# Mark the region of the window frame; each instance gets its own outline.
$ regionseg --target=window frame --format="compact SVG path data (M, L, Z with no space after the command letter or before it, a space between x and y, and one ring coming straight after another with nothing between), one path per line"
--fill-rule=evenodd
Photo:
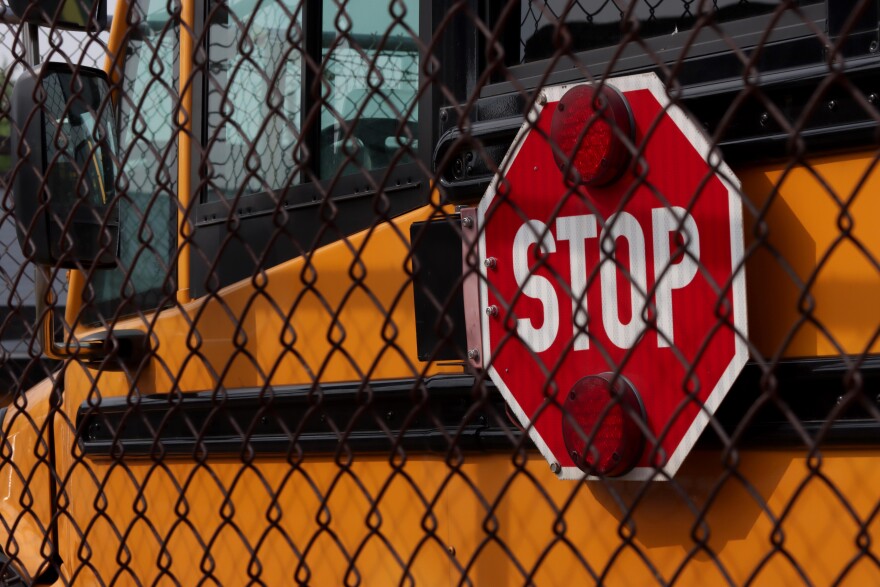
M729 50L728 41L746 52L752 51L774 18L770 13L721 23L724 39L708 32L701 43L689 43L687 31L675 36L648 37L643 42L656 51L648 56L636 44L611 64L617 46L585 50L557 60L548 59L506 66L501 74L479 89L479 96L470 107L471 135L495 151L481 158L472 153L475 173L456 178L449 168L438 169L438 177L451 201L460 204L476 202L491 182L492 157L504 154L523 120L523 113L539 87L584 81L587 70L597 79L653 71L665 80L667 67L674 64L676 77L675 98L713 136L728 106L745 87L740 61ZM784 14L761 49L756 82L764 99L783 106L789 120L798 118L809 105L817 85L828 72L829 46L823 46L815 31L822 31L830 44L840 40L843 17L857 0L844 0L830 5L828 0L799 8L804 18ZM876 122L850 94L840 92L835 96L831 87L828 98L835 100L835 108L815 110L799 135L810 154L816 154L870 147L875 141ZM756 151L761 153L763 162L781 160L790 155L789 136L760 103L738 110L734 126L729 120L718 145L728 163L734 165L753 163ZM880 70L880 22L865 13L840 46L837 61L844 62L849 82L868 99L875 86L873 79ZM458 109L450 107L440 125L435 168L442 158L448 161L460 159L468 147L449 153L450 147L461 144L455 132L460 125ZM482 0L470 0L490 29L498 28L499 11L493 3ZM496 35L506 52L514 48L519 56L519 31L514 23ZM480 37L476 47L466 58L478 72L485 66L486 40ZM460 103L471 93L456 95Z
M195 246L190 253L190 284L192 299L198 298L246 278L259 269L265 269L375 225L383 219L373 212L367 223L361 217L364 211L370 211L377 189L392 201L388 216L395 216L428 203L430 186L430 163L437 124L432 114L437 92L433 86L425 92L424 54L419 56L418 112L415 137L418 142L412 162L320 180L320 162L315 155L310 158L305 180L274 192L266 191L237 195L233 198L206 202L207 184L201 162L207 155L208 122L207 81L200 59L207 62L209 0L196 0L196 43L192 84L194 109L193 122L193 139L191 149L191 192L190 218ZM290 245L290 254L283 258L277 255L263 255L265 263L258 265L240 255L232 255L219 264L217 255L224 255L227 241L220 236L232 217L240 222L241 227L265 224L270 232L276 229L272 221L278 210L293 214L313 213L319 215L326 196L340 208L331 234L318 241L308 236L298 243L301 251ZM321 64L322 1L306 0L302 8L306 55L317 64ZM303 79L301 110L305 119L309 119L313 109L320 108L320 101L310 93L316 74L302 59ZM430 42L431 9L419 3L418 36L421 43ZM319 115L314 117L318 121L302 128L303 142L315 154L321 131ZM208 287L206 280L215 276L219 268L229 271L229 263L244 263L238 269L239 278L231 280L220 274L219 281ZM240 230L243 245L255 230ZM253 255L258 257L267 251L252 250ZM348 213L346 204L360 212Z
M615 62L613 67L607 68L617 49L616 46L603 47L574 53L559 60L548 76L547 69L553 59L544 59L506 66L507 77L514 79L518 86L532 91L543 79L543 85L554 85L583 79L583 71L588 70L600 77L619 76L658 68L655 59L641 51L639 45L633 43ZM688 44L689 31L685 30L670 41L670 36L646 37L643 41L666 65L682 58L683 50L687 50L685 60L690 61L730 52L727 43L713 34L700 33L710 38ZM750 49L758 42L772 18L771 13L726 22L719 25L724 31L726 36L734 40L741 49ZM804 38L815 38L813 30L800 18L790 12L783 14L766 43L783 43ZM811 19L820 30L827 32L825 1L800 7L804 16ZM481 97L489 97L508 93L516 88L512 82L504 80L494 80L481 91ZM494 16L488 7L483 17L490 19Z

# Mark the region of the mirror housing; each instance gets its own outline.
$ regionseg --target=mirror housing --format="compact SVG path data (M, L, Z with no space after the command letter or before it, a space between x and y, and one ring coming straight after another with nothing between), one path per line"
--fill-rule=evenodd
M90 30L105 30L108 24L106 0L41 0L37 2L30 0L8 0L8 6L17 17L23 22L56 28L85 31Z
M14 85L11 101L11 166L14 209L19 242L25 257L42 266L71 268L110 267L115 266L118 250L118 223L115 186L117 171L116 142L117 134L107 75L101 70L79 66L75 71L67 63L47 63L21 75Z

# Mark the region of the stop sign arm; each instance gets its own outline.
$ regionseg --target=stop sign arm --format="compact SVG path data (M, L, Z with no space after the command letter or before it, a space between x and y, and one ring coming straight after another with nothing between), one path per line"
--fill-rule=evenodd
M530 437L561 478L583 478L585 463L612 462L587 454L596 448L590 443L576 451L562 440L573 413L586 414L570 397L598 397L574 392L583 377L596 377L611 388L624 378L644 409L639 429L646 433L646 444L633 468L608 466L607 472L633 479L670 478L682 463L748 358L741 200L738 181L694 123L669 98L661 81L653 73L604 81L616 87L633 113L632 169L609 184L593 186L566 175L571 163L554 148L550 125L571 85L544 88L477 209L462 209L464 300L469 359L475 368L485 369ZM612 413L614 405L606 405L590 416ZM567 128L569 138L585 134ZM576 436L583 439L593 434L584 429ZM595 121L594 115L571 118Z

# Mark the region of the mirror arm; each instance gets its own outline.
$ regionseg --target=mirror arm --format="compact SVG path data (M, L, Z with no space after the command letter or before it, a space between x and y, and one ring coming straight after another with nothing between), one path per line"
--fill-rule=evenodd
M86 363L104 362L103 369L118 370L124 367L133 368L150 358L153 352L148 334L142 331L133 329L117 330L108 330L91 335L85 338L72 340L69 344L65 341L59 343L55 340L54 309L56 299L51 287L51 273L48 267L36 265L35 288L37 321L43 323L38 330L38 341L44 354L51 359L62 360L74 358ZM116 361L106 361L111 355L115 356Z
M51 276L49 268L37 265L35 275L35 303L37 319L42 324L38 331L38 339L43 352L49 359L64 360L70 358L77 358L85 362L92 362L99 361L106 357L108 353L103 339L93 340L78 340L69 345L64 342L60 343L55 340L54 309L56 299L51 287Z

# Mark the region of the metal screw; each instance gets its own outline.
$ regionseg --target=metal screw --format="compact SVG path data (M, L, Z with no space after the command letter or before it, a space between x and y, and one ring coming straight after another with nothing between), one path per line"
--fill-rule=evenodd
M542 106L546 104L547 102L547 98L546 93L542 91L543 92L540 92L537 98L537 104L538 104Z
M836 101L834 100L829 100L827 104L828 111L832 111L836 109L837 105Z
M557 463L555 462L550 464L550 468L551 472L558 475L561 470L561 466Z
M461 219L461 223L464 228L472 228L473 226L473 220L470 216L466 216Z
M489 257L484 260L484 267L492 269L496 268L497 264L497 259L494 257Z
M445 122L448 118L448 112L445 110L441 110L440 115L440 120Z
M766 126L769 121L769 117L768 113L765 112L761 114L759 121L761 126Z
M464 171L464 164L461 158L456 158L453 164L453 174L455 178L459 178L463 175Z
M469 349L467 353L467 359L475 361L479 359L479 353L477 349Z
M878 94L876 93L870 93L868 97L868 101L873 104L877 102L878 100Z
M869 46L870 53L874 53L878 51L878 43L875 39L873 42L872 40Z
M486 316L495 317L499 314L498 308L496 305L489 305L485 310Z

